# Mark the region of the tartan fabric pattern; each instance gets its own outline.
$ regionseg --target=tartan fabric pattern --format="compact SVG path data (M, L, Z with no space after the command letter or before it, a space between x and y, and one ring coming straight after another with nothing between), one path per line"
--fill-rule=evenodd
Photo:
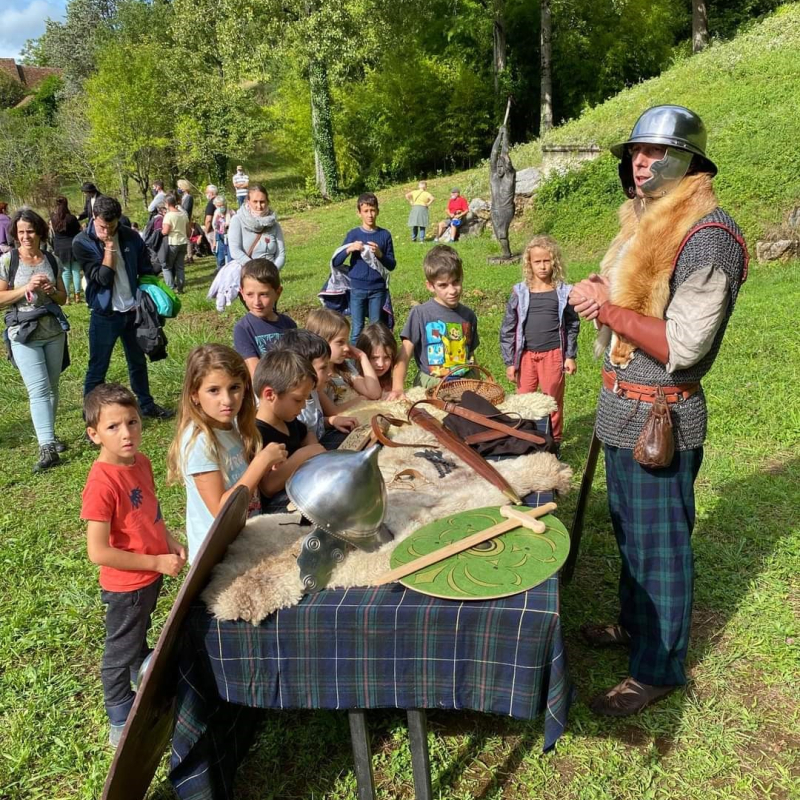
M633 459L633 450L605 445L606 478L610 513L622 561L619 590L620 606L619 622L631 635L629 670L632 677L645 684L664 686L686 684L685 663L690 633L694 578L694 563L691 541L695 518L694 483L702 462L703 448L677 451L669 468L654 470L646 469Z
M202 604L195 604L187 620L179 667L179 684L170 778L181 800L201 800L230 796L236 765L249 745L253 721L242 707L281 709L416 708L469 709L530 719L545 711L544 747L550 750L564 729L572 692L567 673L559 610L558 577L554 576L531 591L494 601L460 602L427 597L398 585L325 591L305 597L298 606L276 612L257 627L245 622L223 622L213 619Z

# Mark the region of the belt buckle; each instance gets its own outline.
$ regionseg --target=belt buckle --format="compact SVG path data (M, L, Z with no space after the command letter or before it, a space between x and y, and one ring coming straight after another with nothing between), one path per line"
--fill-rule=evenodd
M618 375L615 372L614 379L614 383L612 388L612 392L619 397L623 396L622 395L622 391L619 385Z

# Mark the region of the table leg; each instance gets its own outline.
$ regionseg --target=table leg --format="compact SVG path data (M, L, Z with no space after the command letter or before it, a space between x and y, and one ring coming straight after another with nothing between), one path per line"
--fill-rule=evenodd
M432 790L429 752L427 740L427 718L425 709L408 709L407 714L414 786L416 800L432 800Z
M374 782L372 769L370 744L365 711L361 709L350 709L348 713L357 784L357 794L358 800L375 800Z

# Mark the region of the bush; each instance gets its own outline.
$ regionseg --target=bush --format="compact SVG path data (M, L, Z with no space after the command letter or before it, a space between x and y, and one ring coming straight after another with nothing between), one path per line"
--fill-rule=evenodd
M14 107L20 102L25 95L25 91L21 84L13 79L4 72L0 72L0 109L6 109Z

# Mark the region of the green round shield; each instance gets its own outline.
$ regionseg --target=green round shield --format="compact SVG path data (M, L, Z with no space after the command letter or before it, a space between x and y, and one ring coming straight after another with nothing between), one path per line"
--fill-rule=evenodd
M472 600L500 598L533 588L557 572L565 562L569 552L569 535L563 524L551 514L540 518L547 528L543 535L521 526L401 579L401 583L407 587L428 595L449 599ZM463 512L429 523L398 544L391 556L391 568L396 568L506 520L500 513L500 507L487 507ZM514 506L525 513L531 509L526 506Z

